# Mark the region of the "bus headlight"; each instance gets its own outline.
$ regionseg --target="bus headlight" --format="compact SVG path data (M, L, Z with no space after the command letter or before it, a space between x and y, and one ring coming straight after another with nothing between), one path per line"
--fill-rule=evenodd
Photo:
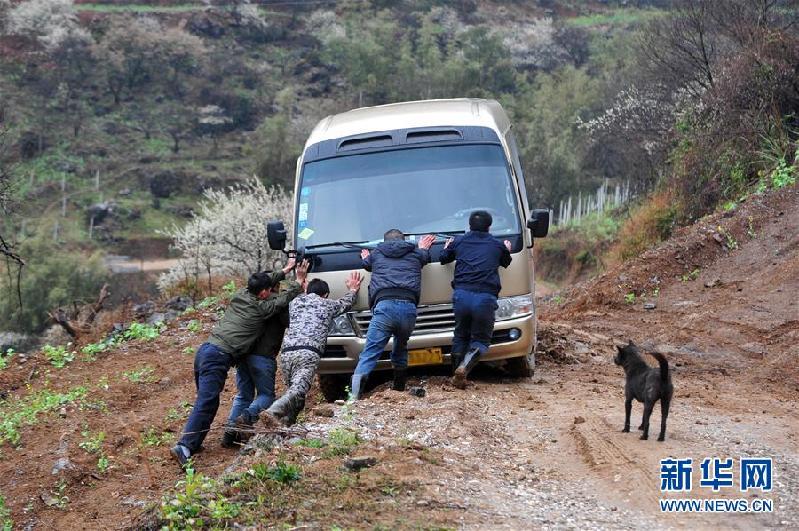
M355 336L354 330L348 315L344 314L337 317L333 320L328 336Z
M529 315L533 313L533 298L532 294L528 294L519 296L500 298L498 300L498 307L495 313L495 321L501 321L517 318Z

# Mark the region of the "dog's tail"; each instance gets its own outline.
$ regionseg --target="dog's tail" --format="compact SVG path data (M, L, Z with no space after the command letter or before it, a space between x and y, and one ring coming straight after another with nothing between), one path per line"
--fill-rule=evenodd
M668 380L669 374L669 367L668 362L665 356L658 352L650 352L650 354L659 362L661 380L665 382Z

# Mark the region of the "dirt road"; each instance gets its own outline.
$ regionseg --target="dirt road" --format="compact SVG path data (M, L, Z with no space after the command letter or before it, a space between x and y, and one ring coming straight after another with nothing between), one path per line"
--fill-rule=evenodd
M794 407L799 391L799 195L792 191L746 204L731 216L707 219L658 248L592 282L563 293L561 305L542 306L537 374L529 381L506 380L499 369L482 368L464 393L450 387L445 377L415 376L410 384L425 387L424 398L388 391L385 383L353 406L321 406L314 396L300 425L285 433L264 435L241 455L218 447L219 430L211 432L196 464L199 471L212 477L242 477L257 463L291 462L301 470L301 480L256 496L241 492L232 480L221 483L243 507L241 515L217 524L251 523L319 528L412 528L525 529L534 528L799 527L799 423ZM193 400L192 351L203 341L216 318L212 307L181 318L152 342L132 341L98 356L96 361L75 360L65 369L55 369L40 355L15 359L0 374L4 422L18 419L19 445L0 443L0 489L19 529L136 529L159 526L158 507L181 477L166 451L185 418L186 402ZM694 458L694 487L699 481L698 463L705 457L748 457L773 457L774 484L772 493L741 492L736 488L715 492L697 488L682 497L773 499L774 513L663 515L659 508L660 490L660 458ZM640 441L637 433L623 433L623 371L612 364L613 344L630 339L665 353L671 362L676 390L666 442ZM20 408L51 392L72 390L84 387L85 398L61 403L34 417L14 417ZM343 452L330 452L330 442L341 428L355 432L362 441ZM85 443L101 432L109 469L97 470L98 457ZM375 465L353 473L343 469L348 455L375 457ZM231 376L219 416L226 415L234 385ZM641 405L634 405L633 426L641 416ZM651 423L659 426L657 409Z

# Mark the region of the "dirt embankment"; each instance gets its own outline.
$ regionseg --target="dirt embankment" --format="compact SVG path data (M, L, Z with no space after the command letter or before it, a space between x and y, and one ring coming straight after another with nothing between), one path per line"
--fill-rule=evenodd
M244 471L256 464L287 460L301 468L302 478L263 502L261 525L417 528L441 526L485 529L551 527L629 528L654 527L799 527L799 462L795 402L799 394L799 193L794 189L749 201L730 215L710 217L624 266L561 295L566 303L543 308L537 374L529 381L506 380L500 371L482 369L465 392L452 389L445 378L416 376L411 383L427 389L424 398L378 388L353 407L333 406L331 418L314 415L317 399L309 400L309 412L299 427L244 455L218 447L220 431L214 428L197 458L197 469L212 476ZM182 426L187 402L193 399L192 354L213 325L214 312L204 311L175 321L154 342L131 341L88 362L79 359L58 370L38 355L0 371L0 388L8 403L27 404L45 389L64 392L83 385L87 397L40 414L33 424L19 424L19 446L0 445L0 488L17 526L38 529L131 528L154 524L154 509L181 476L167 456L168 442ZM660 458L691 457L695 461L694 482L698 482L698 461L710 457L774 457L775 480L773 493L739 493L736 487L717 494L694 490L693 497L772 498L774 513L737 515L662 515L658 507ZM640 441L636 433L623 433L623 377L611 360L615 343L630 339L668 355L676 388L666 442ZM351 452L376 458L375 464L356 473L342 469L346 456L296 445L299 438L326 440L337 427L355 430L362 440ZM104 473L97 468L98 456L85 450L87 439L103 432L102 447L110 466ZM216 427L229 409L234 384L230 377ZM641 405L635 404L632 421L640 419Z

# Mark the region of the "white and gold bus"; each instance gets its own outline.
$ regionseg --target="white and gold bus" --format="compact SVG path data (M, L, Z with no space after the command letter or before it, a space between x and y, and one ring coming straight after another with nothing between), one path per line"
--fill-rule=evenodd
M293 248L313 262L309 278L321 278L329 283L332 298L341 296L345 289L344 280L352 270L361 270L360 249L377 246L386 230L398 228L412 241L427 233L436 235L431 264L423 268L422 291L416 326L408 344L410 366L448 364L454 325L451 301L454 264L440 265L437 259L446 238L467 231L469 214L478 209L489 211L493 216L492 235L512 243L512 264L501 272L502 285L491 347L483 362L502 362L509 373L520 378L533 375L536 338L534 294L533 238L546 236L549 223L548 210L530 210L518 150L508 117L497 101L476 99L455 99L409 102L357 109L322 119L313 130L298 161L295 188ZM368 272L353 311L336 319L320 364L320 385L327 400L341 398L364 344L370 317L367 300ZM280 222L269 225L270 246L283 250L286 238ZM376 369L390 369L387 349Z

